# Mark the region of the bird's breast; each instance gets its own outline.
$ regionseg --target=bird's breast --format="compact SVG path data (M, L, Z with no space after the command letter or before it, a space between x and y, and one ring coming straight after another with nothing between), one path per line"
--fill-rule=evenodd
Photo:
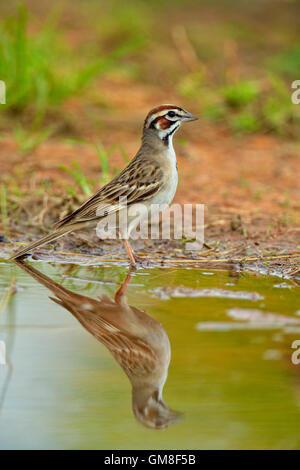
M166 152L164 165L162 169L164 173L164 182L161 189L153 199L152 203L155 204L167 204L167 205L171 204L176 192L178 183L178 176L176 156L173 147Z

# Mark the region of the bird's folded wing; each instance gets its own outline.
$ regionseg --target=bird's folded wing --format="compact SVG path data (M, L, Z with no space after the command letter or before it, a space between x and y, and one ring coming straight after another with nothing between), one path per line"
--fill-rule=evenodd
M133 375L140 376L151 373L155 367L157 360L155 353L148 343L142 339L118 327L105 319L101 316L100 311L105 308L103 302L88 299L85 303L75 297L71 299L63 294L58 297L60 298L50 297L53 301L70 311L88 332L94 336L98 341L105 345L126 373L131 376ZM105 304L106 308L112 307L111 313L113 314L113 308L116 308L115 304L108 305L105 298Z
M142 375L151 373L154 370L157 359L153 350L147 343L140 338L121 331L116 328L113 330L110 325L110 328L101 331L101 337L99 339L109 350L126 373L130 375L142 376Z
M163 184L163 173L159 165L154 161L149 161L136 157L116 178L102 188L81 206L76 210L58 222L54 228L58 228L68 224L88 222L92 222L119 210L127 204L128 205L145 201L159 191Z

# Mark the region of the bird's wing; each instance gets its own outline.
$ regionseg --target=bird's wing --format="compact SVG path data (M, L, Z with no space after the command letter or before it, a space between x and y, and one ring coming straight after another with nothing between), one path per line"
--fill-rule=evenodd
M86 302L82 302L82 300L72 296L72 299L64 295L60 295L59 298L49 297L54 301L72 313L87 331L95 337L100 342L105 345L128 376L137 375L141 376L152 372L158 359L148 343L139 337L129 333L103 318L100 312L105 310L113 315L116 308L120 308L104 295L101 299L101 302L87 298Z
M117 325L103 317L106 316L113 319L116 313L120 311L123 307L112 300L108 296L103 295L97 300L71 291L67 289L26 263L18 261L18 266L51 291L56 296L49 298L70 312L90 334L94 336L97 340L105 345L123 369L127 375L132 376L133 375L140 376L151 373L155 367L157 360L155 353L148 342L124 329L123 330L121 325ZM138 313L142 312L131 305L130 309ZM125 310L123 315L128 315Z
M58 222L55 226L55 229L69 224L94 221L119 210L124 202L120 202L120 198L126 198L126 204L129 205L145 201L159 191L163 184L163 172L157 162L146 160L137 155L121 173L97 192L88 200L76 210Z
M147 343L140 338L123 332L117 328L110 325L109 330L106 329L101 331L101 339L99 339L109 350L128 376L136 375L140 376L151 373L155 368L155 364L157 363L157 359L153 350Z

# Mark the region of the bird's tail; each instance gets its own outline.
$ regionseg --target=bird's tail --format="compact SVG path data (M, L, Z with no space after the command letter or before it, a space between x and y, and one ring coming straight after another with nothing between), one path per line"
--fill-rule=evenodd
M38 247L55 240L72 231L76 228L72 227L69 227L59 230L57 230L28 245L25 247L16 252L10 259L16 259L21 257L27 254L31 251Z
M40 283L46 287L59 297L59 296L63 294L67 295L68 293L70 296L70 291L65 288L61 285L50 278L41 272L39 271L29 264L25 263L24 260L20 259L16 259L15 262L19 267L29 274ZM71 295L75 296L78 294L72 293L71 294Z

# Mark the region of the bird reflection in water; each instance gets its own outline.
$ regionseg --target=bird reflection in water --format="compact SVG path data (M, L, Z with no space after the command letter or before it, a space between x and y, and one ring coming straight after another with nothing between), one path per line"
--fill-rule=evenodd
M163 429L180 420L180 414L169 409L162 397L162 391L167 377L170 360L170 345L168 337L162 325L141 310L127 303L126 291L132 276L129 272L124 282L117 291L113 301L105 293L96 299L75 293L65 288L28 264L18 260L15 263L40 283L52 291L55 296L50 299L65 308L80 322L83 327L99 341L104 344L127 375L132 386L132 407L137 420L145 426L154 429Z

